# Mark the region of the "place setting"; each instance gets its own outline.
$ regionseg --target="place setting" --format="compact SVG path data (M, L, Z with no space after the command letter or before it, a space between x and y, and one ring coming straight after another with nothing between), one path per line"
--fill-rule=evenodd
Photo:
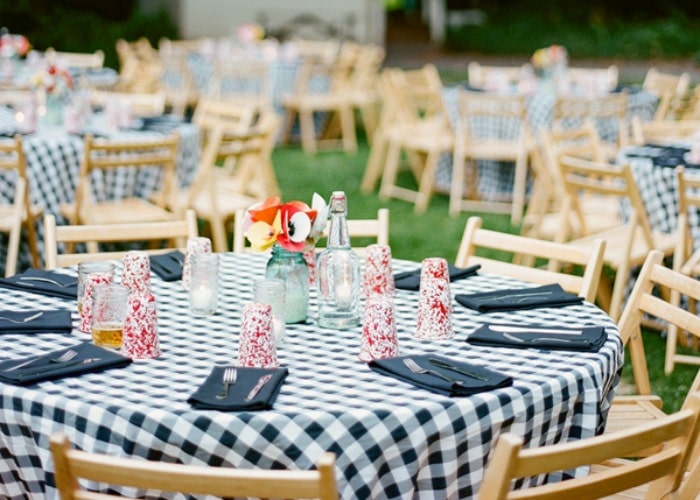
M75 299L78 291L78 276L34 268L30 268L23 272L7 278L0 278L0 287L8 288L16 290L26 291L32 293L60 298Z
M464 306L482 313L523 310L541 308L553 308L564 307L583 303L583 297L564 291L560 285L556 283L537 287L526 287L514 289L508 289L470 294L455 294L455 301Z
M466 342L473 345L492 347L541 348L540 349L592 352L598 352L608 338L605 327L592 325L575 328L544 324L534 324L530 325L521 323L507 324L494 323L482 325L467 335Z

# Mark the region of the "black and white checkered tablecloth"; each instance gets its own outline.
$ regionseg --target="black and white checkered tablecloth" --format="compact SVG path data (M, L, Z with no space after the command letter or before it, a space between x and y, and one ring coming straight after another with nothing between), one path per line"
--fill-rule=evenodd
M504 195L511 195L514 181L514 163L507 162L479 161L478 165L479 171L479 182L478 191L484 199L502 199ZM530 95L526 100L528 125L533 133L543 128L550 128L556 95L550 92L537 92ZM652 118L658 102L658 97L652 93L640 91L628 94L628 120L637 115L645 122ZM497 131L499 137L511 137L517 133L518 122L509 118L497 119L483 119L475 127L482 127ZM436 189L448 192L451 180L452 158L448 155L442 155L436 176ZM458 94L458 86L444 88L443 98L451 123L456 123L459 117ZM605 121L596 124L603 140L616 141L617 122Z
M30 191L31 203L44 207L45 213L56 214L59 223L67 222L59 214L60 204L74 201L75 191L83 148L83 139L77 135L68 134L60 130L40 130L39 133L24 136L23 141ZM182 186L189 185L193 180L199 157L199 135L197 125L184 123L178 127L180 135L177 163L178 182ZM159 187L159 176L145 172L136 177L133 172L121 168L113 178L112 194L118 193L131 192L138 196L147 196ZM0 130L10 130L14 128L14 119L12 113L6 108L0 107ZM6 181L5 174L0 174L0 200L7 201L11 200L14 187ZM30 262L26 238L23 238L20 250L20 261L18 269L28 266ZM6 235L0 235L0 274L4 275L6 249L7 241ZM114 135L122 137L135 137L159 133L150 131L123 131ZM43 221L39 220L37 225L39 246L43 249Z
M48 440L52 432L64 430L81 449L123 456L138 456L160 461L221 466L310 469L324 449L337 453L337 478L342 499L393 498L472 498L479 487L492 445L501 432L513 431L535 446L593 436L615 388L623 359L621 345L614 322L592 304L508 313L481 314L454 303L453 325L457 336L444 342L413 339L418 292L398 291L395 300L401 354L436 353L478 364L513 376L514 386L461 398L444 397L372 372L359 358L361 327L341 332L317 327L315 291L311 292L309 322L287 327L285 343L277 349L280 361L290 372L272 410L257 412L194 411L186 402L216 363L235 363L242 306L252 300L252 276L263 276L266 257L260 254L222 254L222 293L217 315L197 318L188 313L186 294L179 283L154 279L162 357L136 362L127 367L24 387L0 384L0 496L11 498L52 498L55 494ZM482 323L496 322L549 323L562 326L605 325L610 337L598 353L479 347L466 344L465 337ZM35 354L70 345L87 336L75 330L72 335L0 335L4 359ZM0 289L4 307L11 309L38 309L62 306L75 311L75 302ZM481 275L452 283L452 293L467 293L517 286L511 279ZM395 260L394 271L412 270L419 264Z
M647 213L648 218L652 229L671 234L676 231L678 223L678 186L676 176L676 167L668 166L666 162L655 162L655 158L659 157L659 148L643 146L630 146L620 151L617 160L619 164L629 163ZM700 247L700 217L697 211L692 206L689 212L689 221L695 249ZM687 168L688 173L695 175L700 175L700 171L696 168ZM679 159L678 166L688 167L687 162Z

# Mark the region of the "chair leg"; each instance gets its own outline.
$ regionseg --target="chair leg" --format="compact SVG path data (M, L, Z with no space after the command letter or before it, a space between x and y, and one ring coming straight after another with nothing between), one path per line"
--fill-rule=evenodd
M315 130L313 118L313 112L309 110L303 109L299 111L300 128L302 148L306 154L316 154L316 149Z
M429 204L432 194L435 181L435 174L441 154L441 150L431 150L428 153L423 171L420 179L418 193L414 209L414 213L419 214L425 212Z
M356 124L355 126L354 112L350 106L343 106L339 109L339 113L341 124L341 129L343 145L343 148L346 153L354 153L357 151Z
M380 199L385 200L391 196L396 180L400 160L401 146L392 140L389 144L385 164L382 175L379 196Z
M360 188L363 193L367 194L373 191L377 182L381 176L381 168L386 158L387 150L387 144L388 140L381 132L377 132L371 146L369 155Z
M227 239L226 238L225 222L224 218L218 215L214 215L210 218L209 222L212 235L212 244L214 252L224 252L228 251Z
M285 144L289 143L291 137L291 133L297 114L298 114L296 110L291 108L285 108L283 123L282 132L280 139L280 144Z
M14 228L10 231L7 249L7 257L6 262L5 277L13 276L16 272L19 250L21 231L21 225L16 224Z
M466 160L463 154L459 151L454 152L452 166L452 176L449 200L449 213L452 217L458 215L461 211L462 202L464 195L464 182L465 166Z
M526 154L519 154L515 163L514 180L512 205L511 218L511 224L516 225L520 224L525 203L528 165L528 158Z

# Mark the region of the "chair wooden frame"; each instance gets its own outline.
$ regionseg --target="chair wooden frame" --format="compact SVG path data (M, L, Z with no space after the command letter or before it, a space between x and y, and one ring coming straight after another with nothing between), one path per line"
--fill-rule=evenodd
M454 133L442 97L442 83L436 67L430 63L417 71L407 71L394 68L387 73L387 82L395 100L392 106L396 113L392 121L393 125L388 133L386 156L379 192L380 199L397 198L414 203L414 213L422 213L427 209L434 190L435 178L439 160L442 153L452 154L454 146ZM409 166L418 185L417 189L406 187L397 182L403 152L407 157Z
M115 495L90 493L80 487L78 479L85 479L115 485L127 486L142 489L199 494L207 494L222 497L299 498L317 498L321 500L337 500L338 494L335 476L335 454L328 452L320 453L315 470L269 470L175 464L85 452L72 448L68 437L62 433L56 433L50 437L50 447L54 463L56 483L62 500L76 500L92 498L119 498Z
M16 178L14 199L11 205L0 205L0 231L7 233L9 238L8 242L5 269L5 275L10 276L16 274L21 238L21 232L23 228L27 231L28 242L33 267L40 267L40 257L38 247L36 229L36 220L43 212L43 208L32 204L30 200L29 183L26 172L26 161L23 148L21 135L17 135L10 141L0 141L0 170L7 172L13 171Z
M599 498L622 492L641 485L650 485L646 498L653 499L677 497L671 495L678 492L698 435L698 417L700 413L700 394L694 394L690 407L656 421L637 426L618 432L567 443L523 449L523 439L513 433L505 433L499 437L483 480L478 498L485 500L524 499ZM587 476L509 492L512 479L527 478L550 472L571 470L576 467L595 464L652 447L659 449L654 453L633 462L622 463L603 472L591 474Z
M681 118L674 116L677 110L675 109L674 102L683 97L689 89L691 81L690 73L684 72L679 75L663 72L654 67L650 67L646 74L642 86L643 90L656 94L660 98L655 112L654 121Z
M525 203L528 166L534 143L527 121L527 110L524 95L494 94L460 89L458 94L459 118L455 127L451 188L450 193L449 214L456 215L464 210L468 211L511 212L511 223L516 225L521 222ZM514 162L514 182L511 203L480 201L478 191L478 160L509 161ZM508 128L517 131L510 137L483 134L475 130L474 123L483 120L508 120L516 125ZM465 190L468 186L468 191L465 198Z
M690 120L684 120L642 121L638 116L634 116L631 121L632 144L641 145L648 143L660 144L677 142L683 140L690 140L694 134L700 131L700 119Z
M500 86L506 87L507 86L517 85L527 71L528 64L523 64L519 66L509 66L487 65L472 60L468 65L468 82L470 87L491 90L504 90Z
M672 255L676 244L676 236L655 231L651 228L642 199L634 179L629 165L616 166L563 154L558 163L565 188L565 197L562 203L560 225L556 241L567 242L576 248L590 248L598 238L606 240L604 263L616 272L612 286L603 272L598 296L601 305L615 321L619 318L626 286L632 269L641 266L650 250L660 249L668 256ZM629 204L629 215L626 222L601 231L593 231L583 207L582 198L588 196L610 197L621 202ZM568 222L575 216L581 222L580 235L572 235Z
M167 203L176 185L175 163L179 141L179 135L175 133L168 136L128 141L95 139L91 136L86 136L84 142L84 150L76 193L75 203L61 205L61 214L72 224L101 224L174 220L177 216L167 209ZM93 200L93 177L102 178L100 174L125 168L125 167L138 169L147 168L161 168L161 190L151 201L131 195L115 200L97 201Z
M619 70L618 66L613 64L605 68L591 68L575 67L569 66L566 70L565 77L570 85L585 92L589 89L599 92L610 92L618 86ZM597 84L602 82L602 86Z
M465 268L479 263L483 272L507 276L542 285L558 283L568 292L577 294L592 303L595 299L602 268L605 245L604 240L597 240L590 250L575 249L566 244L484 229L480 217L472 216L467 221L454 264ZM537 267L518 264L476 255L479 248L509 252L518 257L527 256L548 260L547 267ZM581 266L584 272L581 276L559 270L564 266Z
M623 344L629 352L636 394L632 395L618 395L614 398L606 420L606 433L622 431L646 422L656 420L665 416L661 409L662 403L660 398L652 394L642 336L642 325L649 316L665 322L669 326L673 325L696 333L700 332L700 318L681 308L673 299L674 293L700 299L700 283L663 265L663 252L653 249L646 258L626 306L618 323L618 329ZM682 408L688 407L691 395L700 392L700 370L691 386ZM660 288L671 289L671 298L667 300L656 294ZM697 460L700 450L696 450L693 455Z
M99 69L103 67L105 55L101 49L91 53L69 52L56 51L55 49L50 48L45 51L45 58L52 63L70 68L93 69Z
M376 239L375 244L389 245L389 232L390 212L388 208L380 208L377 212L377 219L347 219L349 237L354 238L371 238ZM239 210L236 212L233 238L233 252L242 252L251 251L250 246L246 245L246 241L244 233L244 228L245 210ZM353 250L363 253L364 247L353 246ZM328 227L327 226L324 236L327 236ZM323 250L320 246L315 250Z
M163 92L149 93L123 92L118 92L103 90L91 90L89 96L91 106L106 107L113 103L121 105L128 104L130 112L133 116L156 116L161 115L165 112L166 96Z
M694 242L691 232L691 209L695 211L696 217L700 212L700 176L690 174L682 167L676 167L679 207L677 231L678 237L678 243L674 252L673 265L674 270L686 276L696 279L700 276L700 249L694 250ZM669 323L667 331L665 361L665 373L670 374L674 369L676 363L700 365L700 355L683 354L677 353L677 344L681 342L697 350L700 345L700 332L688 327L688 325L677 325L673 323ZM687 310L692 314L697 313L697 305L700 298L689 295L685 295ZM671 301L675 306L680 306L682 296L676 290L672 290ZM680 335L689 335L684 338Z
M45 238L46 270L75 265L82 261L111 260L122 258L126 251L92 251L77 253L70 251L63 253L58 252L59 244L98 243L115 243L143 241L161 241L166 240L171 242L169 247L152 248L144 251L152 254L163 253L176 248L184 248L188 238L198 237L197 219L194 210L187 210L182 219L167 221L101 225L57 225L55 216L47 213L44 218Z

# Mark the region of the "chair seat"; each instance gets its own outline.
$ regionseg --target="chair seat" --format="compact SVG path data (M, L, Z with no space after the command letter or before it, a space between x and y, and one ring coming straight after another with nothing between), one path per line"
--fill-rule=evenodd
M606 432L614 432L628 429L632 426L655 420L666 415L661 409L662 402L660 398L652 395L653 396L616 396L613 403L610 408L606 422Z
M150 222L159 221L176 220L177 216L172 212L152 204L145 200L138 198L126 198L124 199L107 202L91 205L88 213L80 214L81 222L87 224L103 224L137 222ZM61 214L66 218L71 219L74 213L74 205L62 205L60 209Z
M15 215L15 210L13 206L0 206L0 230L6 231L15 226L16 222Z

